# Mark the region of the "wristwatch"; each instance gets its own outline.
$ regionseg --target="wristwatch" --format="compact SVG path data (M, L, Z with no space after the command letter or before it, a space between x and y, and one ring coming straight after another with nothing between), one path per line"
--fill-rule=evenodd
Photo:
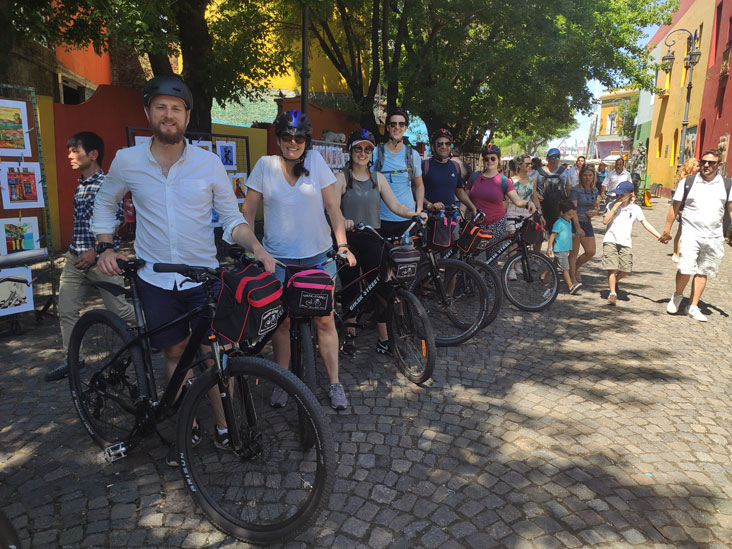
M105 250L110 249L114 249L114 244L107 242L100 242L95 245L95 252L99 255L101 255Z

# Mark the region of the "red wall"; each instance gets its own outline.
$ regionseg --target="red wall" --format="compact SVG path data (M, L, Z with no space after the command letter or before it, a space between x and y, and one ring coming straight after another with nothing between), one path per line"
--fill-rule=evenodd
M697 138L697 156L705 150L719 147L720 136L729 135L732 131L732 86L730 74L723 78L719 77L722 61L722 55L727 46L727 40L730 30L730 17L732 17L732 3L719 0L715 4L715 18L710 34L710 53L708 67L697 65L694 70L706 71L706 80L702 100ZM722 4L721 17L717 20L717 7ZM723 160L729 163L728 151L723 151ZM728 167L726 175L731 175Z
M354 131L359 129L359 125L349 121L345 112L334 108L320 106L312 102L308 102L308 116L313 126L313 139L321 140L324 131L329 131L345 134L346 138ZM278 101L278 114L290 110L300 110L301 106L301 101L299 97L289 98Z
M63 47L56 47L56 56L59 61L68 68L77 74L97 84L111 84L111 68L109 55L106 51L100 55L96 54L91 46L84 49L66 51Z
M91 131L98 134L105 142L105 152L102 168L107 171L116 151L127 146L126 126L149 127L142 105L142 92L138 89L104 86L99 87L93 96L87 102L77 105L54 104L55 143L57 164L58 184L59 218L62 246L69 246L73 232L73 197L79 174L70 168L66 144L69 137L80 131Z

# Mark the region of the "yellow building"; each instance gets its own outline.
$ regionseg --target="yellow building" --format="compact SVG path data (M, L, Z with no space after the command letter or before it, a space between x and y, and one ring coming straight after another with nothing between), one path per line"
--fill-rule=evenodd
M656 86L664 90L663 95L657 98L654 104L650 140L648 150L648 171L650 183L659 183L666 187L673 188L680 146L693 154L705 82L707 77L705 69L708 63L709 49L715 6L714 0L682 0L679 10L674 14L672 24L660 28L650 42L652 48L661 43L661 56L665 55L668 49L663 43L667 36L669 43L676 42L670 49L676 59L670 72L658 71ZM681 143L682 124L686 101L689 69L685 67L684 59L692 48L686 32L673 32L679 29L687 29L696 35L696 45L701 52L701 57L693 72L692 87L689 105L688 124L685 144Z
M627 160L632 144L633 135L624 135L622 129L630 100L639 92L635 90L618 89L606 92L600 99L600 111L597 129L596 145L599 158L603 159L611 155L623 155Z

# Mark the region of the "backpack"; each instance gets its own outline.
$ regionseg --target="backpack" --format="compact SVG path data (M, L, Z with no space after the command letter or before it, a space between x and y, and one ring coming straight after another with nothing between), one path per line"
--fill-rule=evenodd
M690 191L695 179L696 174L693 174L686 177L684 181L684 191L682 200L679 209L679 215L683 210ZM731 220L727 208L724 208L723 225L723 234L726 238ZM724 177L723 175L723 179L725 186L725 195L728 199L732 183L732 178Z
M554 174L547 172L542 166L536 170L544 179L540 194L543 196L542 209L546 220L552 222L559 218L559 202L567 197L566 187L560 176L565 172L565 168L562 165Z
M471 190L473 186L475 181L481 172L476 170L470 177L466 186L466 190ZM501 174L501 182L503 195L505 196L508 190L507 185L508 181L506 176L503 174Z
M404 144L405 150L405 156L406 170L394 170L385 173L402 173L407 172L409 180L413 182L415 178L414 173L414 161L412 152L412 148L409 144ZM381 143L376 147L376 158L372 170L376 172L381 172L384 164L385 152L385 144Z

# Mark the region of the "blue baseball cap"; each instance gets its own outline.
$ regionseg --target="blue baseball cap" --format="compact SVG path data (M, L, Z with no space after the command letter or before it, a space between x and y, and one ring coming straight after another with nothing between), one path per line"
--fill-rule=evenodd
M610 196L616 196L629 193L633 193L635 190L633 183L629 181L622 181L616 186L614 190L607 193Z
M557 148L552 148L548 150L547 157L556 156L560 157L561 155L561 153L559 149Z

